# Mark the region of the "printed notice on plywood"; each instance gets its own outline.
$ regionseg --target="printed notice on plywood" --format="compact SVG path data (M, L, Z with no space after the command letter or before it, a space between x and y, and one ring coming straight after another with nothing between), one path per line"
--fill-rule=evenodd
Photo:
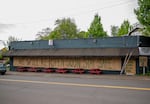
M140 67L147 67L148 59L148 57L141 57L143 56L139 57L139 63Z

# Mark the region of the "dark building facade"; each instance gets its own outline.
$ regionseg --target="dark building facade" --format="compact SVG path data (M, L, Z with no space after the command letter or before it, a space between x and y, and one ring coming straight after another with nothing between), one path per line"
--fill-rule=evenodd
M126 36L122 37L116 37L96 38L84 39L52 40L46 40L26 41L22 41L12 42L9 47L10 49L8 53L4 55L10 58L10 62L11 70L16 70L17 67L26 67L47 68L61 68L74 69L79 68L87 70L94 69L101 69L103 73L118 73L122 72L129 75L133 75L141 73L143 66L147 70L149 70L150 66L150 37L138 36Z

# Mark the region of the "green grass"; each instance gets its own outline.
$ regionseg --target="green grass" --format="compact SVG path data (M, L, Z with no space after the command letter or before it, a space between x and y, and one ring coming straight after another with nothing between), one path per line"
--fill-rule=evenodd
M144 75L149 76L150 76L150 72L148 72Z
M139 74L139 76L150 76L150 71L144 74L146 75L143 75L143 73Z

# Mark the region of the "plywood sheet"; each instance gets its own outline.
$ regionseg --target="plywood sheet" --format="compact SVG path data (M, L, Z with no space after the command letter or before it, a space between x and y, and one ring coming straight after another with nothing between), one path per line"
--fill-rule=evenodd
M141 57L143 56L139 57L139 61L140 67L147 67L148 63L147 65L148 61L148 57Z
M72 69L76 68L89 69L98 68L104 70L120 70L121 68L121 60L120 58L116 58L112 57L113 58L96 57L15 57L14 60L14 66L31 67L42 67L59 68L72 68Z
M70 58L71 57L67 58L68 57L62 58L56 58L52 57L54 58L50 58L50 67L57 68L81 68L86 69L99 68L105 70L120 70L121 68L121 59L119 58L108 58L92 57L80 57L82 58L78 57Z
M129 60L128 64L126 66L125 71L127 75L135 75L136 73L136 60L134 59L130 59L132 60Z
M15 57L14 60L14 64L13 62L14 66L27 67L49 67L49 57Z

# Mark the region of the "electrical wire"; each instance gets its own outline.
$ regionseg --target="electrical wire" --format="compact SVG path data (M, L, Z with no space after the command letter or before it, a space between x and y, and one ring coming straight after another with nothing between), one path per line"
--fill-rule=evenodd
M78 16L93 12L96 12L100 10L101 11L106 9L110 9L118 6L127 5L134 3L135 3L135 0L133 0L125 1L125 2L118 0L121 1L116 3L112 2L108 4L110 5L106 5L102 7L96 9L84 11L70 14L67 14L60 17L59 18L67 17L71 15L72 16ZM53 20L57 17L50 17L52 18L38 20L34 21L26 22L18 23L14 23L14 25L26 25L33 24L37 24L45 22L52 20ZM74 10L72 9L71 9L72 11Z

